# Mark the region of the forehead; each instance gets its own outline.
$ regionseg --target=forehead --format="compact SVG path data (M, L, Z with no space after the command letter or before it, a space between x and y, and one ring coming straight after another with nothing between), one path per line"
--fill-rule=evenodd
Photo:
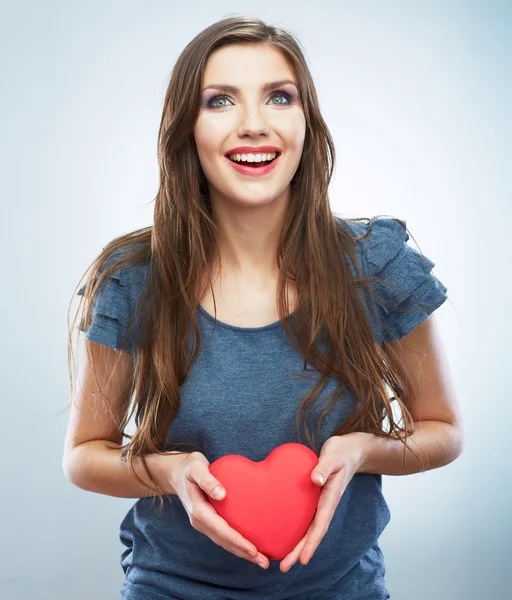
M214 51L207 60L203 77L204 86L216 83L246 84L257 83L271 79L283 79L288 78L294 80L293 69L281 51L267 45L243 45L237 44L222 47Z

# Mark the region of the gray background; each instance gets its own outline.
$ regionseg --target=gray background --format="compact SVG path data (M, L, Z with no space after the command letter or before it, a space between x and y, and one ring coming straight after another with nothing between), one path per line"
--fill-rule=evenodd
M0 575L0 595L11 600L107 600L118 598L123 576L118 560L122 547L117 536L119 522L134 501L87 493L71 485L62 474L61 460L68 413L58 414L70 400L67 366L67 309L74 290L89 263L111 238L151 223L158 182L156 138L167 81L178 54L196 34L215 21L237 13L251 14L295 32L305 47L325 118L336 141L338 164L331 190L331 207L346 217L387 214L405 218L422 251L436 263L434 272L448 287L449 301L436 311L465 419L467 449L459 459L445 468L406 477L384 477L384 490L392 512L391 522L380 539L387 563L387 585L393 600L504 600L511 597L509 555L511 490L508 444L511 418L509 385L511 317L509 274L511 178L505 169L511 165L511 2L384 2L238 2L90 1L85 2L3 2L1 15L2 81L1 91L2 279L1 307L3 404Z

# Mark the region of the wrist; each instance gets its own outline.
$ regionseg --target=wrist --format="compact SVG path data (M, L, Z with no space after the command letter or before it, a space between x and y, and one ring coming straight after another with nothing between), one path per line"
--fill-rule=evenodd
M356 473L368 473L368 466L371 462L372 454L375 448L375 444L379 437L374 434L365 432L354 432L347 435L354 436L355 445L358 450L356 457Z
M146 456L147 465L152 477L159 487L163 490L166 495L172 494L176 495L175 486L173 479L173 473L175 470L176 465L182 457L182 455L176 455L168 453L164 454L153 453Z

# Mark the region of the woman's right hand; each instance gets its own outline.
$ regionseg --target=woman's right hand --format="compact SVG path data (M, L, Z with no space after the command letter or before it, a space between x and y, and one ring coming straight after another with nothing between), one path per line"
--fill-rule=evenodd
M248 560L266 569L269 565L268 557L258 552L256 547L228 524L216 511L214 507L207 498L208 495L216 500L222 500L226 493L219 481L212 475L209 469L210 463L204 454L196 451L191 453L174 455L173 467L170 472L171 484L182 503L189 517L191 525L198 531L210 538L213 542L237 556ZM214 497L214 492L218 485L223 490L223 494L220 498Z

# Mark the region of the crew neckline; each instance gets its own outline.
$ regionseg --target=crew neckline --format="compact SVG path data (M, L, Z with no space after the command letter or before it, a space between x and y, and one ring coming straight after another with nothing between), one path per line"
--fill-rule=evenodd
M206 318L210 321L219 326L226 329L234 331L250 333L256 333L263 332L274 329L281 325L282 325L280 320L277 321L264 326L256 327L242 327L233 325L223 322L216 318L212 315L200 304L198 306L198 311ZM290 319L294 315L296 311L294 311L288 315L287 319Z

